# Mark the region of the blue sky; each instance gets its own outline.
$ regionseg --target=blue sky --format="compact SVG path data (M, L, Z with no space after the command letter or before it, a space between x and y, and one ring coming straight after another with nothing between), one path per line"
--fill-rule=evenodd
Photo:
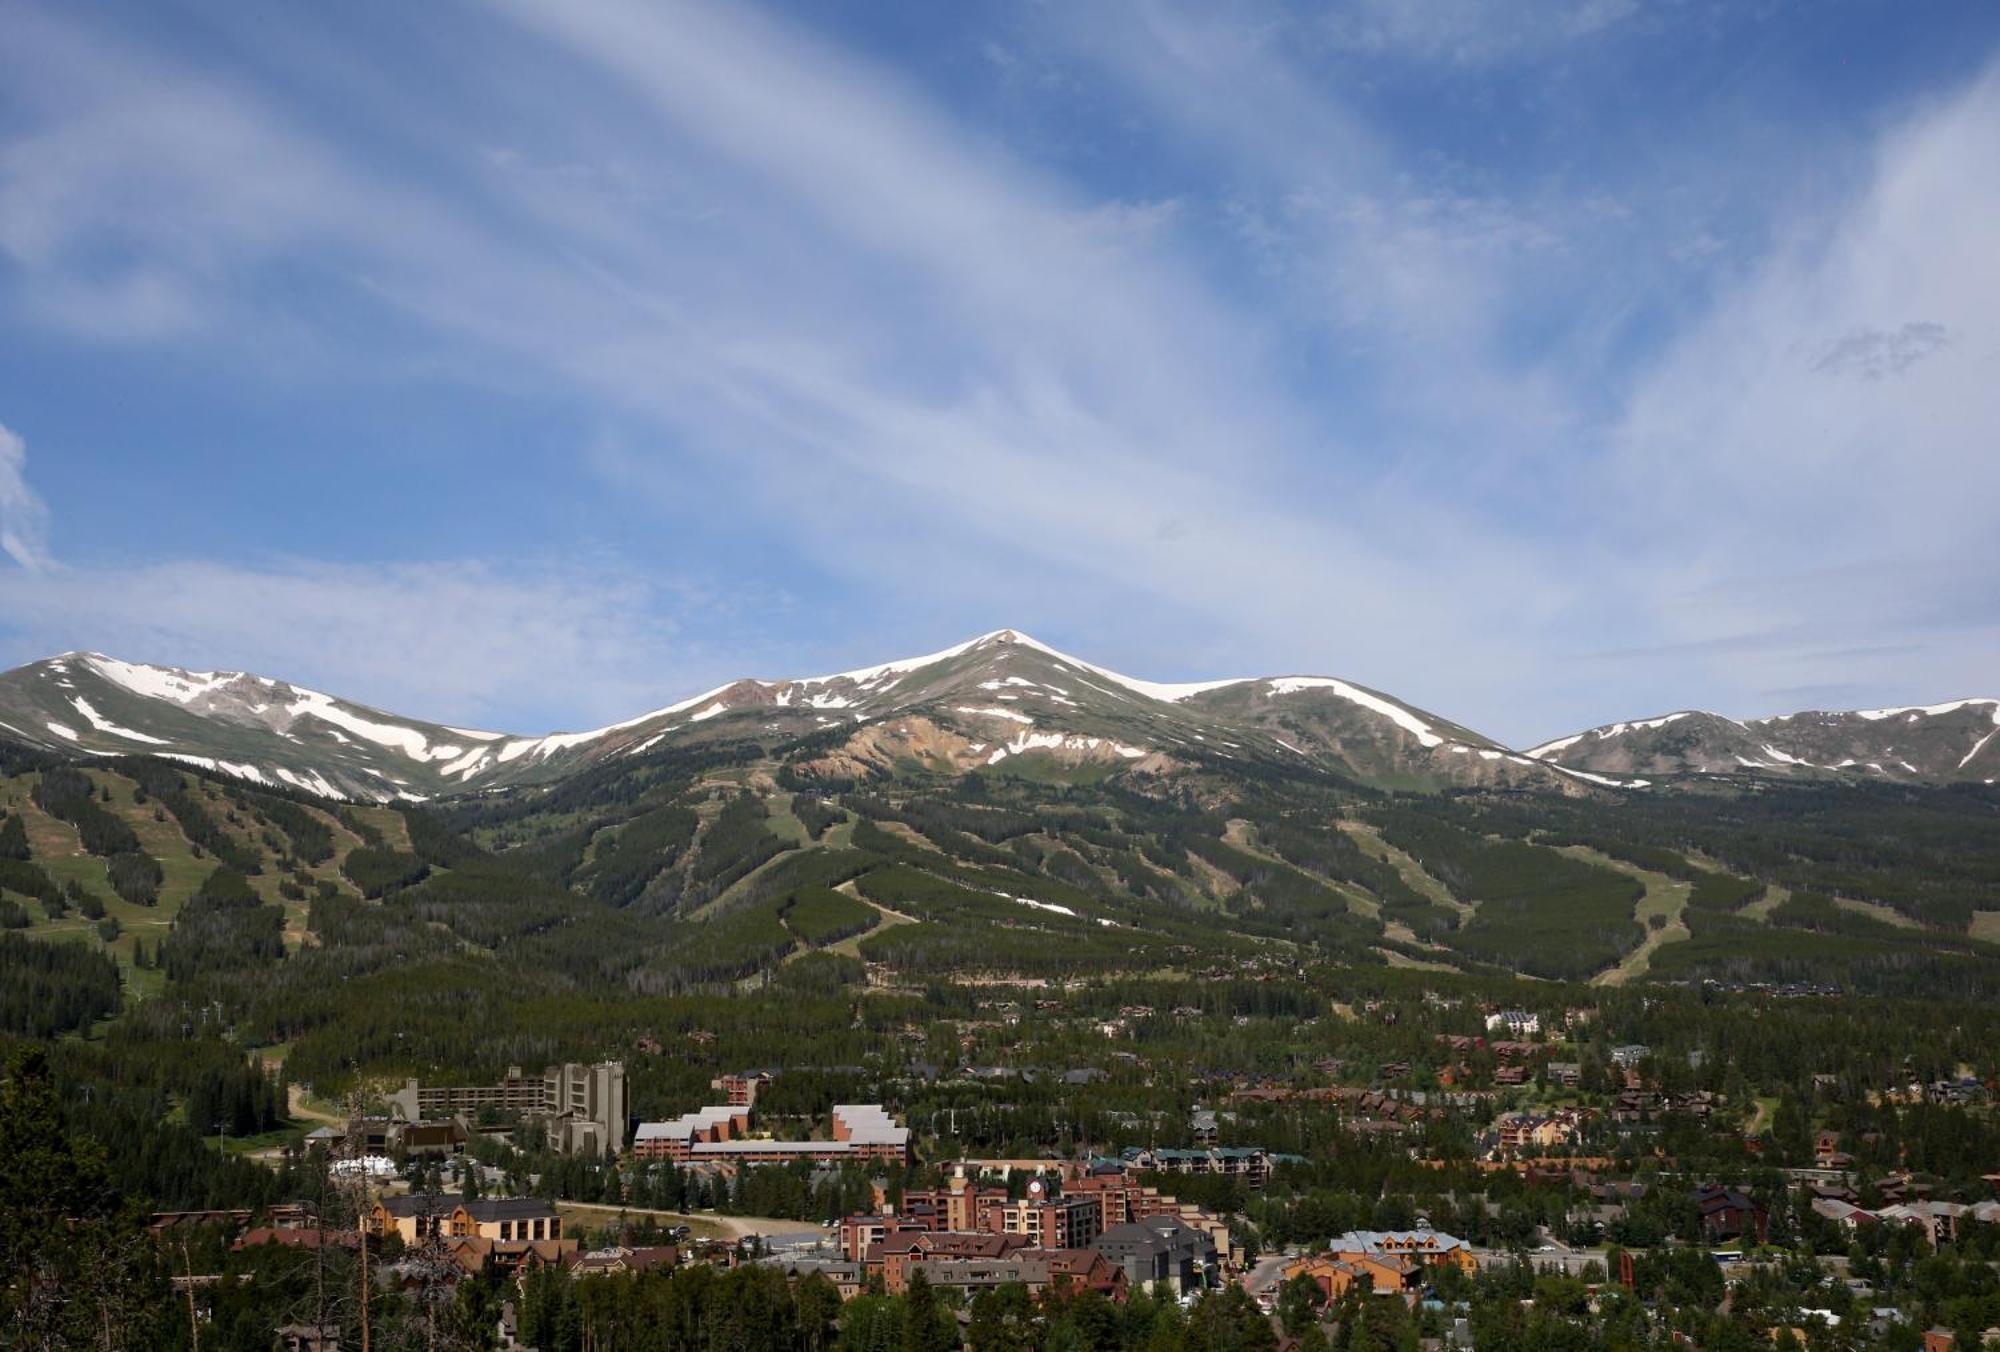
M505 0L320 5L0 3L0 662L80 647L189 666L257 669L418 716L526 730L596 724L731 677L839 670L1010 625L1113 667L1160 679L1315 671L1371 684L1515 743L1691 704L1740 716L2000 693L2000 174L2000 6L1722 0L1357 0L1326 6L1243 3L773 5Z

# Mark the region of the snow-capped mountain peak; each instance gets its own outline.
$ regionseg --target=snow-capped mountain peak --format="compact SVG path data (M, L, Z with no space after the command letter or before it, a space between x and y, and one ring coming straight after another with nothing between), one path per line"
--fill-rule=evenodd
M1853 711L1811 711L1740 721L1713 713L1690 711L1585 730L1533 748L1526 754L1552 765L1610 773L1656 776L1771 775L1930 781L1973 780L1991 782L2000 777L2000 701L1975 697L1936 704Z
M137 663L95 652L70 652L0 675L0 736L72 756L159 755L221 768L263 782L352 797L415 799L552 781L606 759L721 741L833 740L828 773L868 774L915 761L959 773L1036 755L1092 760L1141 774L1241 757L1396 786L1638 787L1663 778L1747 774L1937 780L2000 778L2000 701L1976 699L1840 713L1810 712L1744 722L1695 709L1615 723L1553 739L1523 752L1382 692L1332 676L1291 675L1166 682L1127 676L1008 627L932 652L814 677L737 679L615 723L580 731L519 734L433 724L255 673Z
M1007 627L935 651L815 677L738 679L603 727L533 735L460 728L400 716L268 676L130 662L98 653L70 653L0 675L0 734L69 755L156 754L219 767L265 782L365 798L419 798L550 781L604 759L717 740L796 738L839 730L872 740L855 765L880 766L902 754L869 728L892 723L960 769L1041 753L1151 770L1213 757L1264 757L1352 776L1415 783L1497 782L1520 776L1561 779L1495 742L1377 691L1323 675L1162 682L1128 676Z

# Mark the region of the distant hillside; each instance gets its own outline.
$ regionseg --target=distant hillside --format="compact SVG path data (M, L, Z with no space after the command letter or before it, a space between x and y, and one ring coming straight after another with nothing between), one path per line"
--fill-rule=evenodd
M1551 741L1526 753L1543 763L1612 776L1743 776L1933 782L1993 782L2000 777L2000 699L1969 699L1934 705L1847 712L1808 712L1745 722L1693 710L1609 725Z
M1560 789L1592 778L1517 755L1492 740L1385 694L1327 677L1264 678L1172 685L1130 678L1058 652L1016 631L1000 630L935 653L826 676L778 680L743 679L602 729L531 736L449 727L399 716L262 675L147 666L92 653L69 653L0 674L0 735L61 754L147 754L174 758L270 784L362 799L417 801L494 788L548 782L601 762L672 745L700 745L741 738L791 738L848 731L828 752L829 771L916 761L964 772L1011 757L1143 772L1167 771L1189 752L1308 765L1363 782L1410 788L1521 785Z
M1522 789L1565 794L1650 789L1698 776L1924 782L1992 781L2000 771L2000 702L1976 699L1922 708L1796 715L1746 723L1694 711L1591 729L1524 752L1381 691L1329 676L1253 677L1175 684L1136 679L1059 652L1015 630L999 630L931 654L820 677L739 680L597 730L529 735L459 728L408 718L266 676L143 665L92 653L69 653L0 674L0 737L61 755L154 755L276 786L359 800L413 802L557 781L603 763L668 748L815 738L824 749L815 769L829 775L888 774L903 766L961 775L1011 760L1061 776L1173 777L1195 760L1232 760L1256 775L1306 768L1354 784L1395 790Z
M132 997L168 989L243 1011L274 1040L363 1017L367 1000L422 987L421 972L551 999L589 990L606 999L740 990L791 981L909 994L940 983L1063 982L1090 977L1235 981L1316 963L1614 984L1659 980L1798 982L1887 993L2000 994L2000 791L1983 787L1772 785L1757 793L1387 793L1320 768L1317 756L1386 755L1403 735L1425 752L1485 761L1464 731L1390 704L1394 736L1287 707L1301 691L1238 682L1186 698L1237 730L1199 736L1151 708L1170 703L1007 645L981 669L932 671L927 705L866 726L672 743L599 760L559 779L419 806L340 803L159 758L11 756L15 771L0 779L0 926L110 953ZM1044 734L1038 720L1070 699L1076 730ZM1253 750L1252 736L1288 742L1279 755Z

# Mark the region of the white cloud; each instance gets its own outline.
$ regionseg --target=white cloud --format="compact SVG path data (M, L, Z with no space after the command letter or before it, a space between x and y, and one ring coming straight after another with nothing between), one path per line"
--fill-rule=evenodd
M1981 167L2000 161L2000 67L1953 97L1919 111L1880 141L1869 178L1850 200L1786 221L1783 245L1644 374L1616 431L1616 455L1592 490L1604 501L1635 504L1617 525L1633 556L1624 580L1661 641L1693 651L1726 635L1762 635L1755 648L1675 664L1678 677L1753 701L1754 692L1826 680L1825 650L1864 641L1908 646L1840 661L1842 678L1867 681L1889 702L1992 690L2000 645L1991 579L2000 569L2000 464L1992 449L2000 398L2000 184Z
M68 568L42 575L0 572L0 648L13 664L80 647L133 660L260 672L401 713L459 726L530 719L512 730L539 731L543 719L588 726L659 704L718 675L717 647L728 643L735 620L697 589L670 589L610 567L497 565L476 561L341 566L278 563L262 567L178 560L130 567Z
M1374 679L1428 682L1441 649L1480 636L1498 667L1519 644L1498 603L1503 596L1559 597L1566 588L1487 521L1386 476L1331 437L1277 377L1288 359L1267 322L1210 291L1173 240L1171 212L1095 204L999 155L908 94L892 76L727 9L609 5L576 10L513 5L524 20L558 39L654 110L645 132L704 140L816 223L827 268L933 304L816 312L815 282L773 299L765 320L699 354L656 334L594 354L590 372L627 396L706 366L728 398L693 418L682 385L664 393L694 438L789 449L762 500L783 504L832 566L880 585L962 597L987 592L1142 595L1195 627L1217 627L1291 660L1369 664ZM853 521L895 521L854 549ZM671 494L675 475L664 464L650 477ZM1213 61L1214 44L1191 40L1189 49Z
M1056 615L1076 634L1122 625L1123 644L1220 653L1214 667L1310 664L1400 692L1504 735L1575 697L1536 675L1558 647L1634 649L1792 623L1799 603L1738 603L1725 583L1850 531L1892 556L1911 531L1886 513L1928 511L1920 548L1985 557L1968 535L1993 498L1983 470L1964 481L1963 432L1995 421L1967 375L1991 360L1989 251L1991 138L1974 129L1890 147L1879 189L1833 241L1795 248L1669 354L1624 417L1616 472L1592 476L1582 404L1600 390L1591 303L1616 312L1646 266L1628 231L1648 213L1587 197L1520 198L1446 170L1410 175L1390 144L1266 34L1161 2L1136 29L1091 6L1052 7L1050 22L1115 78L1106 88L1237 174L1244 234L1265 242L1280 304L1231 292L1189 243L1202 203L1105 201L1010 154L890 72L744 7L696 3L491 4L533 40L533 90L498 89L494 119L399 88L411 111L373 128L397 153L350 152L289 116L283 94L132 47L59 11L27 13L0 52L0 76L35 114L30 132L0 144L0 239L38 318L101 337L185 337L254 363L279 325L255 280L273 262L396 310L442 341L425 357L492 381L557 387L651 431L604 458L616 488L685 495L691 454L725 490L711 506L884 597L881 608L943 614L968 631ZM605 678L691 664L646 636L644 587L606 606L583 579L462 566L249 569L186 563L83 573L4 597L40 642L92 618L110 637L63 640L177 660L205 652L423 711L504 702L503 686L617 717L693 682ZM1526 51L1513 6L1364 5L1385 44L1432 58L1485 61ZM1301 365L1330 335L1357 400L1376 400L1396 440L1308 389L1323 373ZM1580 308L1567 341L1523 355L1518 317L1552 293ZM1626 6L1565 3L1538 11L1564 41L1610 29ZM1715 235L1663 224L1658 267L1715 253ZM1931 501L1904 489L1895 458L1931 478ZM1840 427L1802 438L1801 411Z
M459 146L476 176L453 184L354 164L251 91L43 18L20 74L52 129L0 155L0 240L71 327L142 333L153 309L91 304L92 256L139 258L188 308L162 312L263 360L254 337L283 322L260 307L253 277L264 260L303 260L475 347L456 360L489 376L497 355L533 380L565 384L670 431L673 456L642 448L621 458L622 481L677 499L690 450L731 468L745 521L811 547L823 567L898 606L1016 614L1023 597L1087 630L1089 602L1143 606L1151 633L1194 629L1275 665L1316 665L1481 719L1506 709L1500 676L1529 670L1535 638L1571 595L1575 571L1535 553L1498 517L1383 446L1361 456L1292 387L1290 335L1263 313L1217 292L1177 235L1179 205L1106 202L1020 163L885 71L743 9L695 3L557 8L495 2L538 38L540 136L622 170L597 174L560 154L505 150L485 126L424 117L425 134ZM1231 120L1202 130L1281 178L1302 164L1316 167L1287 224L1300 271L1348 325L1397 335L1383 388L1427 415L1440 441L1496 424L1527 445L1565 416L1537 374L1501 373L1476 354L1491 334L1495 272L1546 243L1490 199L1396 183L1381 145L1338 105L1316 98L1270 53L1160 11L1154 35L1198 76L1172 93ZM1453 658L1476 649L1493 691L1454 697ZM1337 250L1299 249L1300 221L1331 214ZM1316 170L1335 162L1374 192L1334 212L1349 179ZM625 189L634 178L676 187L664 201ZM1271 124L1293 129L1277 150L1263 145ZM1412 356L1426 338L1447 344L1444 356Z
M1201 181L1224 193L1223 217L1273 284L1259 300L1273 309L1296 347L1328 351L1327 378L1353 394L1330 414L1351 472L1390 472L1419 491L1461 489L1469 480L1497 494L1517 467L1574 436L1580 415L1571 373L1580 356L1563 338L1631 284L1629 219L1602 201L1510 183L1433 156L1412 156L1356 109L1343 83L1308 60L1313 45L1294 23L1247 20L1240 9L1160 2L1147 6L1138 25L1117 21L1102 7L1074 6L1052 11L1051 34L1157 120L1167 154L1193 157ZM1504 535L1511 503L1500 502L1483 529ZM1545 335L1541 349L1523 349L1518 337L1524 326ZM1620 267L1602 272L1590 266L1615 247ZM1558 323L1544 316L1553 303L1576 299ZM1594 352L1589 333L1574 348Z
M26 475L26 444L20 436L4 425L0 425L0 548L22 568L34 573L45 572L55 564L48 547L48 513L45 505L29 484Z

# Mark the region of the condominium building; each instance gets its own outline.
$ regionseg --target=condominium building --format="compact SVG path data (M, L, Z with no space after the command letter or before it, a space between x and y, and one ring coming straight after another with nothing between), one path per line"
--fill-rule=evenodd
M1257 1147L1213 1147L1202 1149L1135 1148L1123 1151L1123 1164L1132 1170L1179 1174L1215 1174L1238 1178L1249 1188L1260 1189L1265 1186L1276 1164L1292 1162L1298 1157L1278 1155Z
M423 1085L413 1077L388 1100L399 1119L409 1122L436 1121L459 1117L475 1122L484 1112L539 1121L545 1126L551 1147L561 1152L601 1155L615 1151L623 1142L626 1123L626 1082L623 1062L610 1061L589 1065L570 1063L549 1066L539 1075L525 1075L519 1066L510 1067L500 1083L484 1085Z
M1008 1203L1008 1191L1005 1187L976 1184L968 1180L961 1166L942 1188L926 1190L912 1189L904 1192L898 1214L906 1220L924 1220L932 1230L959 1232L1002 1230L999 1213Z
M776 1076L776 1072L771 1070L751 1070L723 1075L711 1080L711 1087L721 1093L724 1103L733 1107L754 1108L759 1090Z
M1477 1264L1470 1245L1464 1240L1444 1232L1421 1228L1409 1231L1348 1231L1334 1238L1327 1249L1334 1257L1351 1260L1360 1256L1390 1259L1404 1258L1422 1266L1454 1266L1467 1273L1475 1271Z
M678 1164L711 1163L728 1166L789 1163L800 1159L830 1164L851 1161L907 1162L909 1130L896 1124L880 1105L835 1105L831 1115L831 1139L783 1140L749 1136L750 1109L725 1105L711 1106L666 1122L640 1124L632 1144L635 1158L669 1160Z
M413 1195L379 1198L367 1218L370 1231L379 1236L396 1233L408 1244L416 1244L430 1237L474 1237L511 1242L562 1238L562 1218L546 1200L528 1198L467 1199L459 1195Z
M1086 1195L1049 1196L1039 1178L1030 1183L1028 1197L1006 1203L998 1209L998 1228L1002 1233L1023 1235L1032 1247L1039 1249L1077 1249L1089 1247L1104 1229L1102 1204L1098 1196Z

